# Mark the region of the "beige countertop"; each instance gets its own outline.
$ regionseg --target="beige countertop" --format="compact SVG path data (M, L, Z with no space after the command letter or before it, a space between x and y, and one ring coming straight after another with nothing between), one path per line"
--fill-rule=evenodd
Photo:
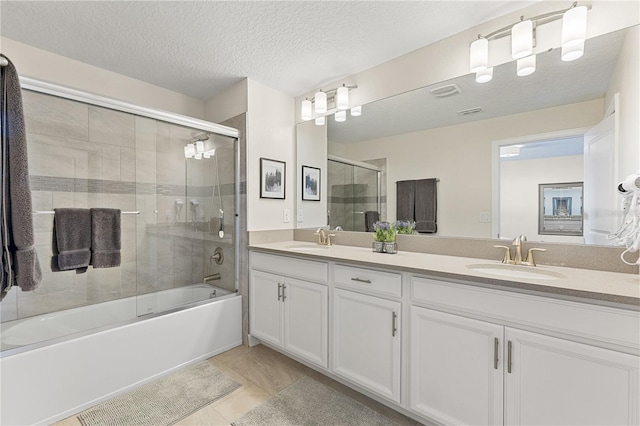
M363 266L397 270L443 278L470 282L477 284L499 288L515 289L553 297L560 297L636 310L640 307L640 275L562 267L544 266L533 267L517 265L503 265L500 261L400 251L396 254L373 253L370 248L336 245L329 247L298 241L286 241L266 244L251 244L249 249L253 250L327 261L355 263ZM537 274L545 274L539 278L527 276Z

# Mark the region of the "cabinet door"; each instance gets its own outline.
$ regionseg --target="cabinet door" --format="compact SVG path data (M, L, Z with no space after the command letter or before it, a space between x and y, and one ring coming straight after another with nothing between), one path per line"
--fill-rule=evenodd
M507 328L506 333L507 343L511 343L511 367L507 366L506 381L506 405L505 409L506 425L638 425L638 385L639 357L565 340Z
M504 328L498 325L423 308L412 306L410 318L410 408L420 414L444 424L502 425L503 421L503 362L501 354Z
M344 290L336 289L334 295L332 338L332 365L335 373L376 393L398 404L400 400L400 323L401 303Z
M287 278L285 282L284 296L285 300L285 318L284 322L285 342L285 348L295 354L322 367L327 367L328 350L327 346L328 312L328 291L327 286Z
M250 323L250 332L253 336L279 346L283 346L282 320L283 310L283 304L280 297L281 291L281 287L284 283L284 279L276 275L271 274L258 271L251 271L249 287L250 315L249 319Z

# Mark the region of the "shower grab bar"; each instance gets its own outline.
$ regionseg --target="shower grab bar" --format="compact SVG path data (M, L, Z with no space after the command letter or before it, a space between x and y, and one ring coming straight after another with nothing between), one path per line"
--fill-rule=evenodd
M56 212L52 211L33 211L33 214L53 214ZM136 214L136 215L140 214L140 211L122 211L121 214Z

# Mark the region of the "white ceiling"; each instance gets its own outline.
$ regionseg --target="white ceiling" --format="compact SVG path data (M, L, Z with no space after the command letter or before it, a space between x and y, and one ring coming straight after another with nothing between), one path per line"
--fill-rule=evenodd
M327 83L361 71L497 17L530 5L534 1L9 1L1 0L0 5L0 34L8 38L191 96L205 100L218 94L242 79L248 77L293 96L311 91Z

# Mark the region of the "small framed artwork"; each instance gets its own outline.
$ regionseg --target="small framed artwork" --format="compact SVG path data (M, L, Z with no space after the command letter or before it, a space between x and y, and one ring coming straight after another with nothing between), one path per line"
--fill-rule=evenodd
M320 182L321 170L322 169L308 166L302 166L302 201L320 201Z
M286 163L280 161L263 158L260 158L261 191L260 196L262 198L281 199L285 199L286 173Z

